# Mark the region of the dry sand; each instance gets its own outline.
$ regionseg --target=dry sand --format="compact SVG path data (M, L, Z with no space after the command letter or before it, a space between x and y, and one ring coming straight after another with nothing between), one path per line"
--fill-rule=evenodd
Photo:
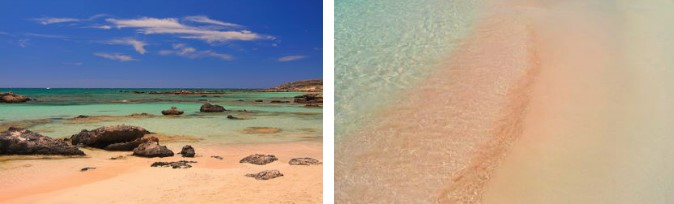
M310 157L322 160L322 142L292 142L290 143L258 144L242 144L219 146L209 146L193 144L197 154L195 158L183 158L179 155L166 158L142 158L130 156L131 152L113 152L83 149L89 158L33 159L17 160L24 157L14 156L1 158L8 161L0 161L0 203L322 203L322 165L310 166L289 166L288 160L298 157ZM254 153L275 154L280 160L266 165L240 164L239 159ZM149 166L155 161L177 161L179 160L192 160L197 162L188 169L175 169ZM280 170L285 176L265 181L252 179L243 175L273 169ZM166 145L177 153L184 144L173 143ZM125 155L124 159L114 161L108 158ZM83 167L96 167L96 169L80 172ZM223 160L210 158L214 155L222 156Z

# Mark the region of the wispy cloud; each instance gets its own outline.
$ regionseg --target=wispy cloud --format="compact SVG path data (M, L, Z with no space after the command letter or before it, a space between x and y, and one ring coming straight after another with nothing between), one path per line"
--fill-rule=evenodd
M306 58L306 56L296 55L292 55L290 56L286 56L278 58L277 60L281 62L286 62L298 60Z
M69 37L58 35L43 34L31 33L25 33L26 36L38 37L42 38L46 38L61 39L66 39Z
M141 54L145 54L146 52L145 48L143 47L147 45L145 42L141 41L131 38L123 38L121 39L115 39L104 42L107 44L116 45L129 45L133 46L135 50Z
M217 25L228 27L242 27L242 26L237 24L220 21L211 19L206 16L188 16L183 18L185 19L185 20L199 23L203 23Z
M94 55L100 57L112 60L123 61L121 62L133 61L137 59L133 59L131 56L125 55L118 53L108 53L96 52L98 53L94 53Z
M111 23L118 28L136 28L138 32L146 34L177 34L180 38L193 39L197 39L205 41L209 43L218 42L224 42L237 40L246 41L261 39L273 39L273 37L259 34L246 30L241 30L235 31L229 30L225 31L217 28L197 27L192 26L181 23L177 18L162 18L164 19L143 17L144 18L132 19L106 19L107 22ZM210 19L204 16L200 16L198 17L190 17L190 21L197 22L202 21L202 23L207 22L211 24L223 24L227 25L227 23Z
M83 64L83 62L65 62L61 64L67 65L78 66L84 65Z
M234 59L231 55L220 53L215 52L211 50L199 51L192 47L190 47L185 44L173 44L173 49L175 50L162 50L158 53L161 55L175 55L185 57L192 59L199 58L210 57L217 58L223 60L229 61Z
M19 39L17 42L17 44L21 47L25 48L29 43L28 44L29 40L30 39Z
M44 25L60 23L75 22L81 21L79 20L81 19L71 18L36 18L34 20Z

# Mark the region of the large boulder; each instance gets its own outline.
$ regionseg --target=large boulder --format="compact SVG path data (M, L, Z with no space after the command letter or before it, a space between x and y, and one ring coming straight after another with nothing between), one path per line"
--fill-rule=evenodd
M274 155L273 155L254 154L246 157L241 160L240 159L240 163L249 163L259 165L263 165L274 162L275 161L279 159Z
M183 147L180 153L182 156L183 157L193 157L195 156L195 152L194 148L190 145L187 145Z
M118 125L116 126L110 126L98 128L90 131L88 130L82 130L79 134L72 135L71 140L73 145L81 145L103 149L110 150L127 151L131 151L140 144L140 141L136 141L143 137L144 135L150 132L141 127L122 125Z
M207 103L205 103L201 106L200 111L201 112L223 112L227 110L222 106L208 103Z
M28 97L16 94L12 92L4 92L0 93L0 102L9 103L21 103L26 102L30 100Z
M175 107L171 107L171 109L167 110L163 110L162 113L164 115L180 115L184 113L185 112L178 109Z
M256 179L257 180L267 180L282 176L284 175L279 171L277 170L267 170L254 174L246 174L247 177L252 177Z
M134 156L145 157L171 157L174 155L173 151L169 150L166 146L160 146L159 143L158 138L154 137L145 137L141 139L141 144L133 150L133 154Z
M86 155L75 146L70 145L64 141L55 139L21 128L10 127L8 130L0 133L0 155L33 155L37 154L44 155Z

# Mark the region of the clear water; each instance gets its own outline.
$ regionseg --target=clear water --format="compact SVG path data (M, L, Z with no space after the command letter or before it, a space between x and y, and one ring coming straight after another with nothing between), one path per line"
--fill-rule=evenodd
M401 90L419 83L431 71L439 66L469 29L474 17L478 1L461 0L457 1L435 0L405 1L401 0L340 0L335 3L335 132L337 142L367 121L373 120L372 115L379 108L395 102Z
M270 104L270 100L288 100L292 101L292 97L303 94L291 92L256 92L249 90L229 90L224 94L208 94L206 98L199 95L146 94L137 94L120 91L171 91L176 89L4 89L0 88L0 92L10 91L37 99L36 102L16 104L0 104L0 124L13 124L32 121L37 123L28 123L30 129L52 137L68 137L84 129L92 129L103 126L120 124L137 125L160 134L185 136L203 139L202 141L212 143L233 143L274 142L304 140L320 140L322 136L322 108L306 108L301 104ZM143 118L119 117L106 118L85 122L74 122L72 118L79 115L96 116L127 116L134 113L148 113L156 116ZM198 111L203 102L221 105L232 111L223 113L202 113ZM273 134L246 134L241 131L250 127L265 127L280 128L281 132ZM174 105L185 112L181 117L166 117L161 115L161 111L168 109ZM250 119L246 120L228 120L227 114ZM263 99L265 103L255 103L256 99ZM244 110L249 112L238 112Z

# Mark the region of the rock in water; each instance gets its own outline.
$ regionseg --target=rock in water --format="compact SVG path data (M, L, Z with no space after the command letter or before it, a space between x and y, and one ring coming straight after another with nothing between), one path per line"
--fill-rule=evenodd
M208 103L207 103L205 103L201 106L200 111L201 112L223 112L227 110L222 106Z
M246 157L241 160L240 159L240 163L249 163L259 165L263 165L274 162L274 161L279 160L274 156L276 155L267 155L259 154L255 154Z
M146 157L170 157L174 155L174 153L165 146L160 146L158 142L158 138L154 137L145 137L141 139L141 144L133 150L133 155L135 156Z
M305 157L307 158L294 158L289 161L289 164L292 165L312 165L323 164L319 160L311 158Z
M16 94L12 92L0 92L0 102L9 103L21 103L26 102L30 100L28 97Z
M231 115L228 115L227 118L233 120L243 120L243 118L236 117Z
M182 156L183 157L194 157L195 155L195 151L193 147L189 145L187 145L183 147L180 153Z
M81 144L86 146L109 150L127 151L131 151L140 144L140 141L136 141L143 137L144 135L150 132L141 127L133 126L119 125L117 126L111 126L98 128L90 131L86 130L82 130L79 134L72 135L71 140L72 144L75 145Z
M70 145L62 140L55 139L35 133L26 129L11 127L6 131L0 133L0 155L86 155L75 146Z
M277 170L265 170L267 171L263 171L256 174L246 174L247 177L252 177L258 180L267 180L282 176L284 175L279 171Z
M163 110L162 113L164 115L180 115L184 113L185 112L178 109L175 107L171 107L171 109L167 110Z
M308 94L297 96L294 97L294 102L297 103L323 103L323 97L321 94L317 94L313 93L312 94Z
M190 161L180 160L182 161L172 162L155 162L150 166L153 167L170 167L174 169L182 169L189 168L193 167L189 164L192 163L198 163L195 161Z

